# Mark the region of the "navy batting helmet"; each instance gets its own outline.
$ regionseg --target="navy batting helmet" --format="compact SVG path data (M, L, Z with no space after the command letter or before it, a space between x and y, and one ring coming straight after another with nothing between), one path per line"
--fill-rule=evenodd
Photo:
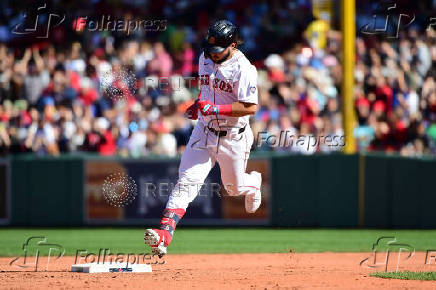
M206 36L202 44L205 54L207 55L210 53L220 53L233 43L237 41L237 28L234 24L229 21L225 20L219 20L212 23L209 28Z

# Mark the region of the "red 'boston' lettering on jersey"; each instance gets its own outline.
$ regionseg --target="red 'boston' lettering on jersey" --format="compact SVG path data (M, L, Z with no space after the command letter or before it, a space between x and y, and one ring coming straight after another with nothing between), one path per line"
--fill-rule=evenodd
M207 85L208 87L209 83L209 75L201 75L200 77L200 81L201 85Z
M230 82L218 79L219 78L213 78L213 88L218 89L224 92L228 92L231 93L233 90L233 88ZM200 75L200 83L203 87L203 85L209 86L210 76L206 74L204 75Z
M216 88L214 89L218 88L218 84L219 80L218 78L214 78L213 81L213 88Z

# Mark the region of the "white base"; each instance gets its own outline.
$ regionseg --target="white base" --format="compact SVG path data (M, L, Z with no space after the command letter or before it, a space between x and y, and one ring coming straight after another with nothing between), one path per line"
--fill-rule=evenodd
M116 272L128 273L133 272L152 272L152 268L151 265L145 264L130 264L126 265L126 263L90 263L88 264L76 264L71 266L71 272L95 273Z

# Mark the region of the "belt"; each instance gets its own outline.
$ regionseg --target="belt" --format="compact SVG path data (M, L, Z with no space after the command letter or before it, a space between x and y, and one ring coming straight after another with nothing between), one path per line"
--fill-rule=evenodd
M206 128L217 136L219 137L223 137L227 135L227 131L223 130L215 130L215 129L210 127L206 127ZM238 130L238 134L239 134L245 131L246 127L246 124L245 126L241 128Z

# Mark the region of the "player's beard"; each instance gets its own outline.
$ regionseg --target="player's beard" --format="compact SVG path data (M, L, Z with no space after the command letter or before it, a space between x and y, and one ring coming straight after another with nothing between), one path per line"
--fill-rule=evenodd
M214 63L219 64L220 64L228 59L231 53L231 51L229 51L225 56L220 59L221 60L216 61L212 58L211 58Z

